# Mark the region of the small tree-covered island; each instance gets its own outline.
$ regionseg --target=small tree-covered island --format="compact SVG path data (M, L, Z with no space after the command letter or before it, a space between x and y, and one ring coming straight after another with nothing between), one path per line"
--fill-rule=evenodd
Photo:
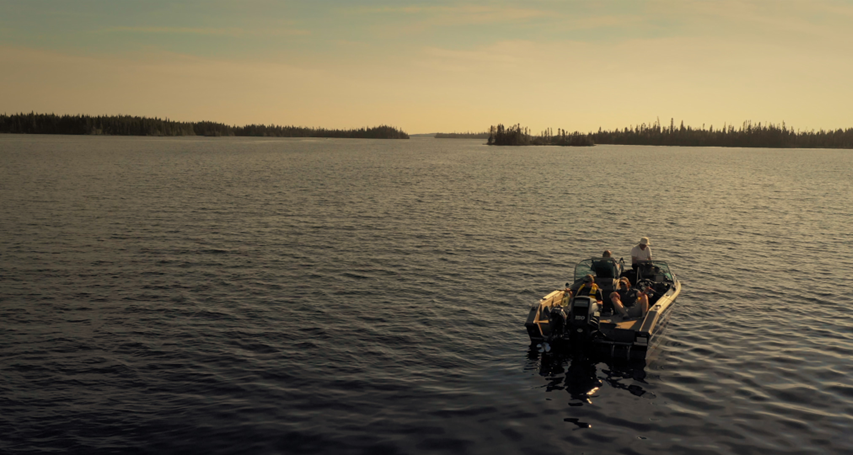
M781 125L744 122L738 129L729 124L717 129L713 127L697 129L684 125L683 120L677 128L673 119L668 127L662 125L657 121L649 125L643 124L634 127L607 131L599 128L598 132L585 134L577 132L570 133L559 128L556 135L550 128L537 136L531 135L528 129L517 124L506 128L500 124L490 128L487 145L508 145L512 146L529 145L589 146L599 144L674 146L754 147L771 148L853 148L853 128L815 131L801 131L788 127L785 123Z
M346 130L269 125L231 126L219 123L205 121L199 122L178 122L165 119L128 116L90 116L82 115L28 114L0 115L0 133L35 134L101 135L148 136L243 136L266 137L313 137L338 138L409 139L409 135L401 130L385 125L376 127Z
M518 124L509 127L499 124L500 125L490 127L487 145L546 145L569 146L592 146L596 144L588 135L577 132L569 133L565 130L559 129L556 135L549 129L536 136L531 135L526 127L522 127Z

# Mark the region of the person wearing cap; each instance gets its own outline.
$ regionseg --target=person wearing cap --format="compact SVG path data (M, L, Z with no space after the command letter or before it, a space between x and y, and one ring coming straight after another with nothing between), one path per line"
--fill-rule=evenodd
M632 287L628 278L624 277L620 279L619 288L609 295L615 311L625 319L642 317L647 313L649 306L648 297L646 293Z
M648 237L642 237L637 245L632 248L631 253L632 263L632 267L636 268L638 263L643 262L652 261L652 253L650 247L650 242Z
M566 298L563 299L566 302L570 301L573 296L584 296L588 295L593 297L596 300L600 302L604 299L601 290L595 282L593 275L589 274L584 277L580 282L573 285L567 290L565 292Z

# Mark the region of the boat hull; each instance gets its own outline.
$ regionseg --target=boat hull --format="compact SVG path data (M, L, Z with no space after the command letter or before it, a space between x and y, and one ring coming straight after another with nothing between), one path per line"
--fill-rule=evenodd
M565 333L559 333L551 328L551 322L548 317L551 311L561 304L565 295L565 291L559 290L551 292L530 309L525 326L532 344L546 344L552 348L578 350L605 357L635 360L645 359L649 351L658 343L671 315L675 301L681 291L681 281L675 280L666 292L653 303L644 317L624 321L607 314L601 315L597 323L597 330L592 337L581 339L573 339Z

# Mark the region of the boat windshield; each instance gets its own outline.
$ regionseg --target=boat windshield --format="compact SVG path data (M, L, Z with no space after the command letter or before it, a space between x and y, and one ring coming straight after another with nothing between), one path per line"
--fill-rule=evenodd
M574 280L576 281L581 280L585 276L589 274L593 274L592 267L592 259L587 259L578 263L575 268L574 275Z
M574 278L575 282L582 280L584 276L591 274L596 277L601 278L619 278L618 270L616 261L611 258L592 258L578 262L574 271ZM673 275L667 263L663 261L652 260L651 262L656 274L662 275L661 278L666 281L674 281Z
M579 262L575 267L574 276L575 281L581 280L585 276L590 274L598 278L619 278L619 269L615 260L611 258L591 258Z
M652 264L656 273L660 275L662 274L664 279L667 281L674 281L672 273L667 263L663 261L657 261L653 260Z

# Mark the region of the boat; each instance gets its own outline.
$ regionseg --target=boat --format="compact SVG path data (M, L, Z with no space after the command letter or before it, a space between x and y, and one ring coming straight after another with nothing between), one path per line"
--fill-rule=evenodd
M616 261L611 258L590 258L577 263L574 270L574 284L566 283L566 289L559 289L549 293L532 306L525 324L532 344L538 344L542 350L561 349L575 349L611 358L620 358L634 360L644 360L667 323L676 299L681 291L682 285L668 264L659 260L645 261L627 270L623 260ZM649 298L649 308L646 314L639 318L624 319L614 312L608 295L617 288L620 277L627 277L632 286L646 291ZM570 299L569 288L580 284L586 275L593 275L595 282L602 291L603 301L599 302L592 296L577 295Z

